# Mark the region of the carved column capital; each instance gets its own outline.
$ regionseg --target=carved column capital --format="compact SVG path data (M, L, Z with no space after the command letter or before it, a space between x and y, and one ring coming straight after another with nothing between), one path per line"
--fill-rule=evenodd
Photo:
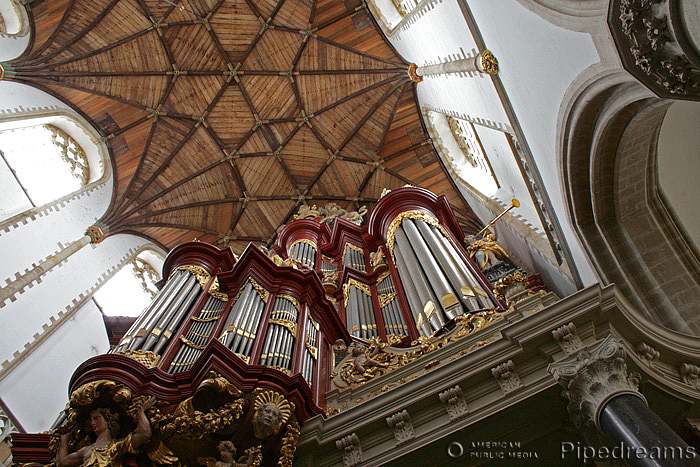
M583 348L574 354L568 356L562 361L550 364L548 369L555 379L564 389L563 394L569 401L568 410L572 417L574 424L580 427L593 424L600 429L599 420L600 414L606 403L614 397L623 394L635 395L646 403L644 396L638 391L639 375L635 373L628 375L625 359L625 350L614 336L611 335L602 340Z

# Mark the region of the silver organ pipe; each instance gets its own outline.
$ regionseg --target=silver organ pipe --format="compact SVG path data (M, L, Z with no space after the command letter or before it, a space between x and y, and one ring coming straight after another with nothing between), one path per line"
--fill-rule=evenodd
M449 321L459 315L463 314L463 310L455 292L442 271L440 266L414 223L414 219L404 219L399 230L403 230L419 261L420 269L431 288L434 294L440 300L435 306L440 306L445 316L445 321ZM418 222L424 222L419 219Z
M267 297L253 283L253 279L249 279L239 295L236 303L232 308L227 319L226 327L219 339L225 345L233 352L245 360L249 361L251 354L253 344L265 305ZM241 306L237 306L239 301Z
M377 290L378 298L381 310L385 323L385 331L387 335L408 335L408 329L403 319L396 296L396 292L391 275L387 272L383 276L380 276L377 285Z
M307 240L297 240L289 249L289 257L303 263L311 269L315 269L315 267L317 252L316 246Z
M302 367L302 375L310 386L313 384L313 376L315 372L317 357L318 359L318 342L319 324L307 314L305 329L305 348L303 352Z
M180 372L189 370L203 351L211 336L225 306L226 302L211 296L210 296L202 309L197 316L191 318L192 323L189 329L185 335L180 337L181 344L176 355L167 370L170 373Z
M352 268L362 272L366 272L366 267L364 255L363 250L359 247L350 243L346 243L343 256L343 265L346 266L352 267Z
M189 276L189 272L181 270L176 270L168 280L162 290L160 290L152 302L141 314L124 336L114 351L118 351L125 350L132 342L137 340L142 341L148 330L148 324L156 320L162 310L166 308L168 304L179 289Z
M462 302L468 310L484 309L492 306L491 302L487 299L483 290L477 283L473 276L469 273L464 263L451 244L448 238L434 226L430 226L421 220L414 220L415 223L436 259L447 276L453 288Z
M299 313L299 302L294 298L287 295L277 295L270 317L267 334L260 359L261 364L289 371L290 372Z
M371 292L369 286L359 282L354 279L349 279L344 286L344 291L346 311L346 325L351 335L365 339L377 336L377 326L374 316Z
M184 284L180 285L169 298L169 300L163 302L162 306L153 310L152 316L138 332L136 338L131 341L127 348L133 350L156 351L156 346L159 342L161 337L165 338L166 343L175 329L173 319L175 317L181 318L188 312L191 306L202 292L196 276L196 275L184 270L185 274L185 279ZM164 345L157 345L158 351L162 349Z
M399 276L410 308L415 321L417 330L423 335L428 336L432 334L433 330L430 325L427 318L424 313L424 302L420 298L418 286L414 283L411 271L417 266L412 264L413 269L409 269L409 266L404 258L401 249L395 247L394 252L395 262Z
M423 327L421 321L428 322L430 331L425 335L429 335L443 327L447 320L442 307L442 303L438 301L432 287L421 266L420 260L401 227L396 230L396 243L394 249L395 253L400 253L408 267L410 281L409 288L412 284L422 305L418 312L414 310L414 314L418 315L416 323L418 328ZM404 277L401 273L402 284L406 284Z

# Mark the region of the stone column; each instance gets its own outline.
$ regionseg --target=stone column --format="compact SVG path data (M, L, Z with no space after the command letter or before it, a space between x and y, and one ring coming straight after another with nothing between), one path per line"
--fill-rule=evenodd
M410 65L408 70L409 76L413 81L420 82L424 76L442 74L475 72L493 75L498 74L498 62L495 56L489 50L485 50L472 57L456 60L451 60L446 62L433 65L422 66Z
M42 276L77 252L89 243L100 243L105 237L103 230L105 226L96 224L88 228L85 235L62 249L55 254L48 256L23 274L17 274L15 279L0 289L0 307L9 299L14 302L16 293L21 293L24 289Z
M565 396L569 401L568 410L575 425L580 428L593 425L611 438L622 459L633 466L650 467L700 466L700 462L693 456L685 456L690 452L694 452L674 431L649 408L643 395L638 390L639 374L628 374L625 361L625 351L617 339L611 335L585 348L577 336L573 323L553 331L554 336L568 355L563 361L550 364L548 369L558 383L563 386Z

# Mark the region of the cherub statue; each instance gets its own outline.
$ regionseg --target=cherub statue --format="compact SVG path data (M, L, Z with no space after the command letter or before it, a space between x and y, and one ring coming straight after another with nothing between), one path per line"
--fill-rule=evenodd
M68 434L63 434L60 439L56 459L56 467L70 467L74 466L93 467L122 467L122 456L128 453L135 454L151 439L151 428L150 423L144 412L154 405L156 398L150 397L140 407L137 414L137 429L122 439L117 439L120 426L118 421L119 415L108 408L100 408L93 410L90 414L90 426L96 437L95 442L72 453L68 454Z
M386 366L386 365L374 359L381 349L379 347L375 347L369 356L363 347L358 346L354 346L352 352L354 358L353 363L353 368L355 373L362 375L373 367L377 367Z
M466 235L465 240L469 243L468 250L469 254L477 263L481 270L485 269L507 259L508 255L502 247L495 242L497 238L491 231L487 230L479 241L474 235Z
M245 461L241 462L236 462L235 458L237 450L232 441L221 441L218 446L219 455L221 460L217 461L216 459L209 457L197 459L200 464L209 467L251 467L256 457L256 449L253 448L246 450L247 456Z

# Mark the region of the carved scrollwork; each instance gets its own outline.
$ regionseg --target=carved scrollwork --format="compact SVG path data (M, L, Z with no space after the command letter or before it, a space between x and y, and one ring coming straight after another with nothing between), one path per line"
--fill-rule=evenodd
M365 383L380 375L385 374L443 347L448 344L489 326L511 310L503 312L496 309L486 311L461 315L455 318L455 328L442 336L433 337L421 336L416 340L412 342L410 347L402 348L395 347L403 337L390 335L387 342L381 342L377 337L369 339L367 348L356 345L352 348L352 354L343 358L333 374L333 383L340 388L345 388ZM427 369L439 366L439 362L433 365L429 365Z

